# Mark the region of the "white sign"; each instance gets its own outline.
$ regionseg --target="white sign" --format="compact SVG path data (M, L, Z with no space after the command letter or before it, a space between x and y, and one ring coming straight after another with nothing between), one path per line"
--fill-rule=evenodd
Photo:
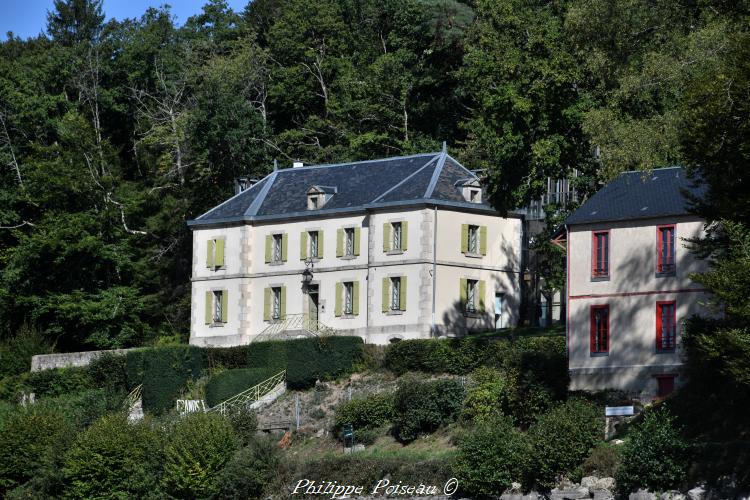
M609 417L610 416L630 416L634 415L634 406L620 406L618 407L605 407L605 416Z

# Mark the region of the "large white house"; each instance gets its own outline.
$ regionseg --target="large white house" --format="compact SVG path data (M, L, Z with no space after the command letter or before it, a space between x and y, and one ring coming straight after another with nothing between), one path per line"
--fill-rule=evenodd
M515 325L519 317L522 226L519 218L503 218L489 205L477 176L444 152L357 162L279 169L189 223L193 233L191 344L206 346L244 345L263 332L330 327L340 334L360 335L368 342L385 343L395 339L464 334ZM311 267L312 279L303 287L303 272Z
M690 279L690 274L705 271L706 262L696 257L688 247L688 240L703 236L704 221L688 212L686 192L700 196L700 190L687 179L683 168L654 169L650 175L640 172L626 172L600 190L567 219L568 296L567 339L572 390L621 389L645 399L666 396L680 381L682 320L702 311L706 290Z

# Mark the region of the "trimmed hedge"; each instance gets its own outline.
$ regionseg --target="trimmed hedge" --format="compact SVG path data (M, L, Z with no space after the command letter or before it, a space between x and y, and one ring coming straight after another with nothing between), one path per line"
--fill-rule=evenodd
M338 431L346 424L352 424L356 432L361 430L374 428L382 426L388 423L393 419L394 411L394 399L392 394L386 393L380 394L373 394L353 399L342 404L336 409L334 421L334 428Z
M206 386L205 398L207 406L212 407L222 402L239 393L244 391L268 378L276 373L274 370L267 367L257 368L233 369L224 371L212 377Z
M460 411L464 397L464 389L458 380L444 379L434 380L425 382L414 379L402 381L399 385L394 397L394 424L393 431L396 438L403 442L408 442L414 440L421 434L434 432L441 426L454 420Z

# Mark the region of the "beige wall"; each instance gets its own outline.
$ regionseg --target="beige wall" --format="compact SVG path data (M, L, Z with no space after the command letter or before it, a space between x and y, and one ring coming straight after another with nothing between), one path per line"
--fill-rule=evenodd
M569 272L568 344L572 389L594 389L615 388L640 393L642 397L652 397L656 390L655 374L680 373L681 359L682 321L692 315L704 311L701 305L707 299L701 287L688 278L691 273L703 271L708 263L695 257L689 250L687 239L703 236L703 223L698 219L683 216L674 218L633 221L607 224L573 226L568 232ZM676 304L677 336L677 349L673 352L656 352L656 302L673 300ZM657 225L675 224L675 253L676 271L674 276L661 276L656 273ZM608 354L590 354L590 308L595 305L609 305L610 339ZM610 275L608 280L591 280L592 231L610 229Z
M323 230L323 257L314 263L314 283L319 284L321 309L319 319L325 325L345 333L360 335L369 342L385 343L394 338L428 337L431 333L432 320L434 209L419 208L410 210L394 210L354 216L209 229L193 229L193 290L191 320L191 343L203 345L233 345L246 343L271 325L263 319L263 289L272 286L286 286L286 315L305 313L305 299L301 287L301 273L306 268L300 257L300 238L303 231ZM509 327L517 322L520 293L519 283L521 230L521 220L465 213L458 211L438 210L437 245L438 251L435 320L439 334L463 334L468 331L492 329L494 322L494 297L496 290L505 294L503 324ZM457 307L460 278L480 279L486 282L486 316L466 319ZM335 317L335 283L343 281L360 281L359 315L353 318ZM392 276L407 276L406 311L394 313L382 311L382 278ZM204 325L204 293L213 288L225 289L229 293L228 322L221 326ZM460 251L461 224L487 225L487 255L480 258L463 256ZM360 226L360 255L353 258L336 257L337 228ZM406 251L383 252L383 224L396 221L408 222ZM280 264L265 263L265 237L277 233L287 234L287 260ZM205 267L207 240L218 237L226 238L225 269L212 270Z

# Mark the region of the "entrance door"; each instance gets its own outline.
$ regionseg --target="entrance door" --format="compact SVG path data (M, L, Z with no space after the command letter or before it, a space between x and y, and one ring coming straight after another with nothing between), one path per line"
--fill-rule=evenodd
M500 292L495 292L495 301L494 305L495 309L495 328L499 329L503 328L503 310L504 294Z
M319 285L309 285L308 292L308 328L313 331L318 331L319 311Z

